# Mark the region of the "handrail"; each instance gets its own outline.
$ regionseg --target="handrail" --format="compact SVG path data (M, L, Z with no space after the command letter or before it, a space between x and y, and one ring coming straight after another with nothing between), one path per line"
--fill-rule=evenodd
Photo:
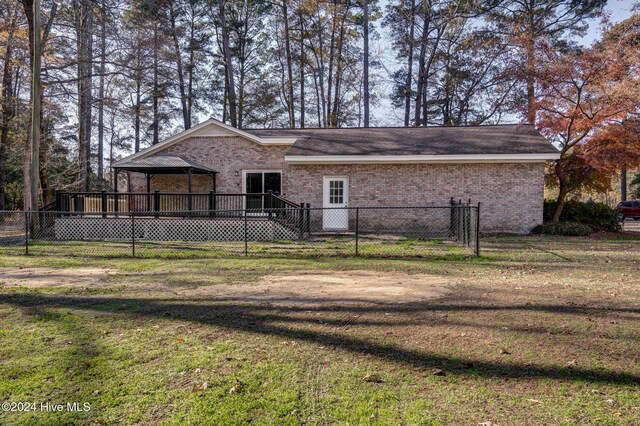
M39 209L39 211L43 211L41 212L48 211L55 211L57 206L55 205L57 204L56 201L52 201Z
M272 194L273 198L274 198L282 203L286 206L293 208L299 208L302 206L301 205L294 203L287 199L281 196L274 194Z

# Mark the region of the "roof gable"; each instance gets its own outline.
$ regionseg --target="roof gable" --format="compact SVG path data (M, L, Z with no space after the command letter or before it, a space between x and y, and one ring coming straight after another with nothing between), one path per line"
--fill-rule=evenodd
M187 130L178 133L164 140L157 144L144 149L134 154L124 158L118 162L134 160L144 158L190 138L199 137L240 137L262 145L293 145L296 138L288 137L278 137L278 135L273 135L276 137L261 137L246 132L221 122L215 119L211 118Z

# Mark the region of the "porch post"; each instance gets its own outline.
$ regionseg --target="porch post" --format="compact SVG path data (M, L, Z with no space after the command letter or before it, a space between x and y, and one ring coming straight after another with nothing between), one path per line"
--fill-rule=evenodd
M216 194L217 194L216 182L217 176L215 172L211 174L213 186L212 191L212 201L213 201L211 210L216 210L217 208L217 198Z
M191 211L192 209L192 168L187 169L188 185L188 210Z
M146 179L146 210L148 213L151 209L151 201L150 188L151 176L149 173L145 173Z
M118 194L118 179L119 169L115 168L114 169L114 180L113 184L114 196L114 211L117 215L119 207Z
M115 193L119 192L118 191L118 179L119 169L115 168L114 169L114 175L113 188Z

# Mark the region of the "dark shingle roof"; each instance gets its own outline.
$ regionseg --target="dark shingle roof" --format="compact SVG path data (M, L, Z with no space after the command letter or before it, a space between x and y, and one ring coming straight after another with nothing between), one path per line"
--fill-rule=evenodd
M138 171L149 171L162 172L163 170L170 171L191 169L197 173L216 173L214 170L208 167L176 155L157 155L139 159L130 160L126 158L114 163L112 167L125 170Z
M296 141L286 154L294 156L343 155L462 155L485 154L533 154L558 153L557 149L547 142L532 125L495 125L450 127L372 128L308 129L249 129L244 131L259 137L296 137Z

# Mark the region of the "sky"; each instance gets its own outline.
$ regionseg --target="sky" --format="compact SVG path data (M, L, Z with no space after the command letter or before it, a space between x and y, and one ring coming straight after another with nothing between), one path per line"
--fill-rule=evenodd
M403 119L403 111L392 107L388 98L391 88L383 83L384 87L380 87L375 90L381 95L377 105L372 106L372 117L371 121L373 126L397 126L402 125ZM388 51L387 43L388 39L388 35L385 28L381 28L378 23L376 30L380 33L380 38L372 43L372 55L383 64L386 70L391 70L398 66L395 60L393 53ZM611 23L614 24L628 18L631 14L631 9L634 3L640 0L609 0L605 9L605 13L609 14ZM590 44L601 36L600 19L594 19L588 21L589 27L588 31L582 39L581 43L586 46ZM379 3L383 9L389 0L381 0ZM385 70L379 71L384 77ZM388 80L388 78L383 78L383 80Z
M609 0L605 9L610 15L611 22L615 24L627 18L631 15L631 9L633 5L638 0ZM589 24L589 30L583 39L583 44L588 45L600 36L600 26L598 20L592 20Z

